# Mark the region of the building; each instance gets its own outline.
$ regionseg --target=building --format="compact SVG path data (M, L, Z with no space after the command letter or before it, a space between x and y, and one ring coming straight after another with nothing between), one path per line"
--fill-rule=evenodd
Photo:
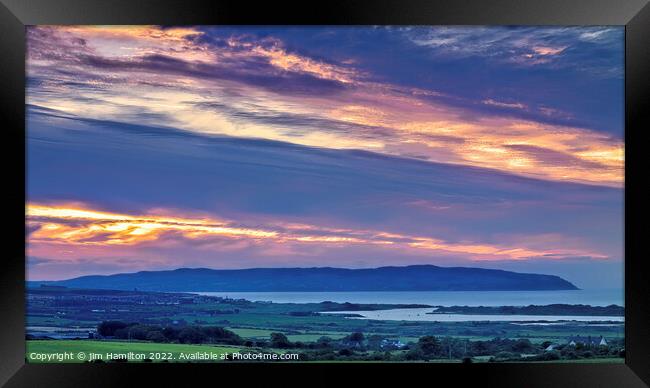
M380 347L383 349L400 349L406 346L406 345L399 340L389 339L383 339L381 342Z
M608 344L606 340L603 336L598 337L586 336L588 337L578 336L568 337L567 345L571 346L575 346L579 344L586 346L607 346Z

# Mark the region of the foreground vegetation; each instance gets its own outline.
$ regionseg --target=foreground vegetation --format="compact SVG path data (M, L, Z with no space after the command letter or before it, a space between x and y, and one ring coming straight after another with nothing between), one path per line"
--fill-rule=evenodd
M393 362L471 362L475 363L488 362L537 362L542 361L580 363L624 363L623 357L601 354L578 358L559 358L555 356L521 356L517 354L506 352L497 353L497 356L483 356L447 357L443 349L436 349L440 345L444 345L444 341L436 345L432 338L425 338L410 350L398 351L374 351L367 349L342 349L337 351L331 348L293 350L266 348L168 343L157 343L136 341L90 340L28 340L26 358L29 363L129 362L215 362L234 361L232 355L236 353L276 353L297 352L298 357L297 361L305 362L312 361L328 361L363 362L370 361ZM55 356L66 352L72 356L68 359L58 361ZM43 359L44 355L52 355L50 359ZM132 357L133 353L142 357ZM84 354L83 358L79 357L80 352Z
M91 352L94 346L101 351L115 347L132 350L134 346L182 352L182 346L216 349L225 353L231 351L277 353L290 352L298 354L301 361L445 361L488 362L549 361L588 362L623 360L623 325L615 322L593 323L577 322L549 323L542 321L522 323L498 322L460 322L382 321L349 318L342 314L320 314L324 311L347 311L412 307L409 305L365 305L327 302L302 304L253 302L179 293L162 293L96 290L78 290L63 288L48 287L28 291L28 346L45 351L81 347ZM567 338L574 335L607 337L607 346L567 345ZM62 341L66 338L81 338L75 341Z

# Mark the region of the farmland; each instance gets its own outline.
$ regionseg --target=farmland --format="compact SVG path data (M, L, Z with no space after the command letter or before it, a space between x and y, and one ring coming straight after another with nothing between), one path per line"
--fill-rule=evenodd
M236 351L278 353L291 351L302 355L301 360L320 361L335 361L342 358L348 361L409 361L443 359L450 361L471 357L474 361L519 361L525 353L538 357L527 361L544 361L542 356L557 360L577 362L620 358L623 342L623 325L618 323L565 322L561 324L544 324L542 316L537 324L523 324L481 321L447 322L350 319L346 311L373 310L409 307L402 305L364 305L344 303L280 303L256 302L182 293L162 293L135 291L86 290L51 287L29 289L27 297L28 314L27 319L28 351L51 353L60 350L74 352L119 353L125 351L176 354L206 350L218 354ZM576 335L607 338L609 347L573 349L566 347L567 338ZM98 333L97 327L104 322L121 322L120 330L107 336ZM557 347L556 354L543 351L551 343ZM225 338L210 334L216 327ZM323 311L338 311L344 314L324 314Z

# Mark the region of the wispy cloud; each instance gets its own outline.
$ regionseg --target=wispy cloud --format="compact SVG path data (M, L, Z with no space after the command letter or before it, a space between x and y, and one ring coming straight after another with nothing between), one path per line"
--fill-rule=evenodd
M611 50L622 38L622 29L613 27L549 27L545 28L533 27L472 27L451 26L447 27L421 28L406 28L405 32L412 42L418 45L431 48L433 55L455 58L473 56L483 57L496 62L515 64L526 67L531 66L568 67L581 71L589 71L604 77L621 76L623 64L618 55L612 55L604 61L596 58L575 60L580 57L580 45L591 45L603 50Z
M488 105L507 108L520 109L527 109L527 106L521 103L515 102L508 102L498 101L491 99L487 99L482 101L483 104Z
M126 27L30 27L28 33L28 102L84 117L130 122L173 125L186 130L240 137L262 138L320 147L357 149L440 162L491 168L529 177L621 187L623 183L623 141L580 126L550 124L514 116L512 112L539 113L539 117L555 116L559 119L572 119L553 106L531 107L521 102L491 98L478 99L474 105L500 109L500 113L485 115L473 110L471 102L463 107L446 104L445 99L453 98L432 90L419 89L376 80L352 61L341 62L312 57L288 48L279 38L269 37L260 38L243 33L220 35L193 28ZM504 52L512 52L517 58L532 54L534 58L561 57L572 48L565 41L576 39L600 42L614 34L613 30L555 29L491 29L453 28L407 30L415 43L462 55L487 55L501 58ZM559 153L569 164L556 163ZM544 154L554 156L546 161Z

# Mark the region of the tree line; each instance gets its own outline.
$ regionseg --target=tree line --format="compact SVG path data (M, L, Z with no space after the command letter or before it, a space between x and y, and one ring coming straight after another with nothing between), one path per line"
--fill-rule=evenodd
M612 339L608 346L558 345L551 351L546 350L551 342L536 344L527 339L496 338L483 341L472 341L462 338L426 336L420 337L417 342L402 344L396 340L389 340L383 336L374 334L368 335L357 331L339 339L334 339L324 336L315 341L307 343L290 341L285 334L276 332L270 333L269 339L246 340L230 330L216 326L190 326L176 327L114 321L102 321L97 328L98 338L148 341L160 343L204 344L220 344L273 349L294 349L299 351L300 360L368 360L401 361L424 361L438 359L460 359L470 363L472 357L489 356L489 361L518 361L524 359L528 361L545 361L599 357L624 357L623 341Z

